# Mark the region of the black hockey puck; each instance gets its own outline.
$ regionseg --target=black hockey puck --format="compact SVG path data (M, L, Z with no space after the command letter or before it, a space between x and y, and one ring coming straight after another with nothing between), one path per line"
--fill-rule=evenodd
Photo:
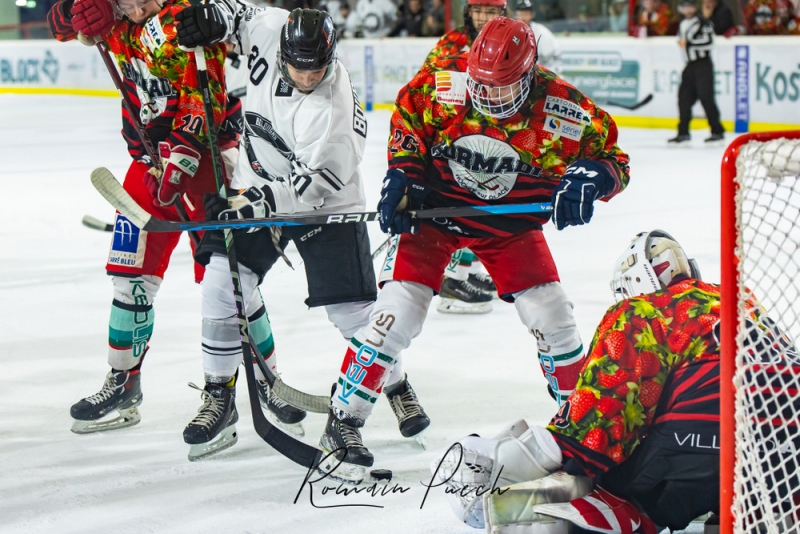
M375 480L391 480L393 476L392 471L387 469L374 469L370 471L370 477Z

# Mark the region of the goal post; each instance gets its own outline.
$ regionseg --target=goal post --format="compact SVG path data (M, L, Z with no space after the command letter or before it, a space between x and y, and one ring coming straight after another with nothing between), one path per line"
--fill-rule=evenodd
M720 534L779 534L800 532L799 442L800 363L790 341L800 341L800 131L749 133L736 138L724 152L721 173L721 329L720 333L721 369ZM768 319L760 321L745 307L752 294L766 309ZM765 332L773 335L766 344L752 340Z

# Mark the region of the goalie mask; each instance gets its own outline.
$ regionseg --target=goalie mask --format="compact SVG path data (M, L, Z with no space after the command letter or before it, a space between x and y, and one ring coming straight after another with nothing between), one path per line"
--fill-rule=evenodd
M537 48L533 32L529 26L521 22L504 17L497 17L486 24L469 50L467 70L467 88L474 108L483 115L497 119L505 119L515 114L525 101L530 91L532 70L536 62Z
M611 287L617 301L636 296L649 294L665 289L675 278L682 277L700 279L700 272L695 260L688 258L685 252L672 236L660 230L639 233L633 240L631 244L616 261Z

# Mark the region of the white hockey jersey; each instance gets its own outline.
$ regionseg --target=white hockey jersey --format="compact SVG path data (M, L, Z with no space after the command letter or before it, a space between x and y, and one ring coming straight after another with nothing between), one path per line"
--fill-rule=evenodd
M280 34L290 12L276 8L258 8L240 0L219 0L215 3L228 12L230 32L226 37L246 59L249 72L244 113L245 122L238 162L230 184L237 189L269 185L274 194L279 214L293 214L317 210L318 214L363 211L366 206L359 166L364 153L367 123L345 68L338 60L328 69L333 69L311 94L305 94L287 84L281 77L278 61Z

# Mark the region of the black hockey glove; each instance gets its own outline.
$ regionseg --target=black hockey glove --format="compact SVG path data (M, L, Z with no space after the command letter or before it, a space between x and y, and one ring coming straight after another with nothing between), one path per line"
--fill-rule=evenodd
M227 33L228 27L223 14L221 10L213 4L203 4L195 6L190 6L175 15L178 42L181 47L191 49L201 46L205 47L222 41Z
M576 161L567 168L559 184L552 193L553 213L552 219L559 231L570 225L581 225L589 223L593 214L593 202L611 192L614 186L614 180L605 164L596 160L581 159Z
M407 178L403 172L397 169L389 169L383 183L378 209L381 230L394 236L405 232L417 233L420 221L405 209L421 209L422 201L428 192L428 188L421 182Z
M228 198L224 199L217 193L204 195L204 201L206 212L206 220L212 221L219 220L223 221L269 217L275 211L273 194L269 186L262 189L251 187L245 190L228 189Z

